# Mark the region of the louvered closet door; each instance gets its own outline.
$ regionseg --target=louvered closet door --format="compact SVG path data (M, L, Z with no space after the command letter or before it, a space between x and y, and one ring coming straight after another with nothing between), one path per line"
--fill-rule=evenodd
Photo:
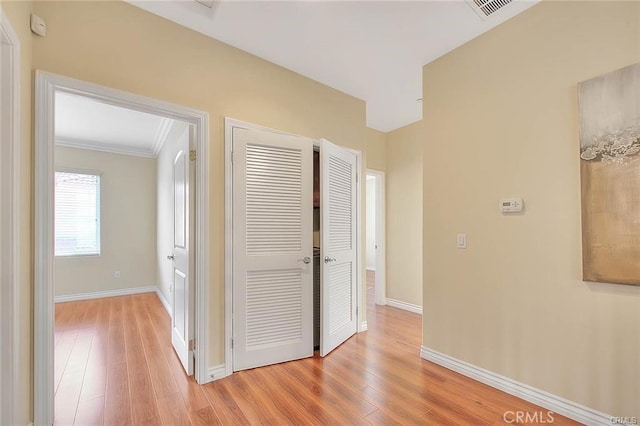
M321 330L320 353L322 357L326 355L357 332L356 297L356 211L356 174L357 158L352 152L323 140L321 148L321 198L322 220L321 226L322 272L322 283Z
M313 231L312 168L313 142L309 139L270 132L233 128L233 297L234 371L242 370L312 356L313 352Z

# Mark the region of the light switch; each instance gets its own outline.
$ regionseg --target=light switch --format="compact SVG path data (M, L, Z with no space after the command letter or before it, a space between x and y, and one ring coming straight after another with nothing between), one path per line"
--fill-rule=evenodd
M466 249L467 247L467 237L466 233L461 233L457 234L457 248L460 249Z

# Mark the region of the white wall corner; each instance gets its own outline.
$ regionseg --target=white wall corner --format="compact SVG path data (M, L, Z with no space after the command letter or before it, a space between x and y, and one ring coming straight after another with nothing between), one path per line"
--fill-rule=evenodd
M209 368L207 376L208 376L208 381L206 382L209 382L221 379L228 376L229 374L227 373L225 364L219 364L221 365L214 366Z
M564 416L586 425L611 425L614 417L561 397L519 382L441 353L431 349L421 346L421 358L427 360L487 385L556 413Z
M421 315L423 311L422 306L417 305L400 301L395 299L387 298L385 299L386 305L392 307L404 310L415 313Z
M172 318L172 307L162 293L162 292L159 287L155 286L155 291L160 301L171 318Z
M2 220L0 224L2 239L1 243L3 252L0 261L2 272L0 293L2 301L0 344L0 367L2 368L0 384L0 422L10 424L17 422L20 403L18 396L22 387L20 380L19 366L21 363L20 350L20 284L21 280L20 265L20 222L21 218L20 199L20 165L21 125L22 121L21 110L21 88L23 84L21 77L21 53L20 40L0 4L0 55L2 62L2 79L0 83L2 94L0 109L0 124L2 128L2 158L0 167L3 177L3 187L8 191L1 191L2 213Z

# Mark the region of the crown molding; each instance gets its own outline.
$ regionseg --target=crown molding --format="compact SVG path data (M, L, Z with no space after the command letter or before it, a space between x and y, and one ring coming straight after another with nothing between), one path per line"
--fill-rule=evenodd
M62 146L74 148L105 152L110 153L151 158L155 158L158 156L154 152L148 149L135 148L124 146L114 146L108 143L85 140L63 137L55 137L55 142L57 146Z
M161 122L157 130L154 140L153 149L153 153L154 157L157 157L162 149L176 121L169 118L163 117Z

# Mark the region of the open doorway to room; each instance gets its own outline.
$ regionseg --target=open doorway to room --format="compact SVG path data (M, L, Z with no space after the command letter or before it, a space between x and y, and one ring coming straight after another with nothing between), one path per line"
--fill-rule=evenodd
M382 305L386 304L385 297L385 229L384 225L385 221L384 217L385 213L384 206L384 173L379 171L371 170L367 170L366 179L366 271L367 297L367 312L374 312L374 305Z
M162 401L167 385L178 379L172 375L193 374L193 358L188 349L193 327L193 302L184 298L192 298L193 258L193 196L190 192L189 157L190 128L186 122L108 104L75 94L55 93L54 267L55 335L54 370L55 424L92 424L99 421L126 423L131 415L135 424L147 419L149 408ZM143 413L138 412L141 405L145 407Z
M126 423L128 414L121 406L131 405L134 422L143 420L136 411L137 403L150 406L162 400L162 386L171 380L171 374L182 374L180 362L188 376L193 373L193 357L188 348L193 328L192 298L193 264L193 232L194 198L190 191L189 158L190 128L185 122L100 102L86 97L65 93L55 93L55 174L54 247L55 345L54 364L55 422L61 424L86 424L101 419ZM135 371L143 380L130 380L130 373ZM128 393L138 402L129 401Z
M196 351L196 322L202 331L207 297L202 294L207 270L203 258L202 226L206 175L202 161L196 161L204 146L205 114L161 102L46 73L37 73L37 168L36 181L37 232L35 339L35 415L37 424L132 424L165 422L166 410L185 389L184 381L206 381L206 342Z

